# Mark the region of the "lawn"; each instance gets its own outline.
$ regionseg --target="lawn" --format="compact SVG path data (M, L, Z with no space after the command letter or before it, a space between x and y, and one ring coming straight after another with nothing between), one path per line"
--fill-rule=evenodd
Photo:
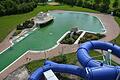
M27 68L30 73L37 69L39 67L43 66L45 60L43 59L44 60L39 60L33 61L27 64L26 65ZM72 53L64 55L66 56L66 62L67 64L71 64L76 63L77 59L76 54L75 53ZM54 62L61 60L61 55L53 58L51 58L47 60L56 61ZM71 59L71 57L72 57L72 58Z
M115 17L115 19L119 26L120 26L120 18L119 17Z
M120 33L119 36L116 38L111 41L118 45L120 46ZM120 28L120 18L119 17L115 17L115 19L119 26Z
M43 66L45 60L43 59L44 60L39 60L33 61L27 64L26 65L27 68L30 73L37 69L39 67ZM70 54L66 54L64 55L66 59L67 60L62 63L69 64L78 65L77 62L78 62L77 58L76 53L68 53ZM103 57L100 55L102 54L96 51L91 50L90 52L90 56L97 60L103 60ZM59 63L63 62L61 60L61 55L53 58L47 59L58 63ZM97 56L99 57L96 57ZM61 62L58 62L59 61Z
M15 29L16 25L21 23L28 19L32 18L33 17L37 15L35 14L37 14L41 11L56 10L69 10L76 11L89 12L93 12L93 13L97 12L97 11L85 8L77 7L76 6L74 7L69 6L65 5L61 6L51 6L45 5L47 6L39 6L36 8L31 12L24 14L13 15L0 17L0 42L3 41L4 38L14 29Z

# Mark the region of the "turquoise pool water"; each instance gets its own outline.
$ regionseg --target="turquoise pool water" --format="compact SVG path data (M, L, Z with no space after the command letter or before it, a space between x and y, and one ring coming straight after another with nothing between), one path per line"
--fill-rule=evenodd
M27 37L21 41L17 43L11 48L10 48L1 54L0 55L0 71L1 71L9 65L18 58L26 52L26 51L31 50L45 50L51 48L58 43L55 43L58 41L61 36L62 38L62 35L73 27L77 26L80 28L78 29L89 31L96 32L98 33L103 32L103 27L101 23L96 17L90 16L86 14L82 13L70 12L65 12L60 14L58 13L51 13L55 18L54 22L50 25L46 27L42 28L39 28L32 33Z

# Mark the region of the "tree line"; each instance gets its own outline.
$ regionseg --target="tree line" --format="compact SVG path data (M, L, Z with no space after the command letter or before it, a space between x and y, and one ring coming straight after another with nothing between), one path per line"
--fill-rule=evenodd
M17 14L24 13L32 11L36 6L37 8L37 0L0 0L0 16L9 15L13 14Z
M114 15L118 16L119 18L120 16L120 0L115 0L115 2L113 4L113 9Z
M115 0L112 7L114 8L112 9L110 8L111 0L55 0L55 1L60 3L63 4L67 4L73 6L71 7L76 6L77 6L85 8L89 8L95 10L105 13L110 13L112 10L114 13L114 15L120 16L120 9L119 4L119 0Z
M110 13L111 11L114 12L115 17L116 16L119 16L120 18L120 6L119 2L120 0L115 0L113 4L112 9L110 8L110 4L111 4L110 0L53 0L62 4L67 4L73 6L71 7L76 6L77 6L85 8L89 8L95 10L105 13ZM0 16L15 14L19 14L29 12L33 10L33 9L37 7L37 3L44 3L46 4L48 0L0 0Z

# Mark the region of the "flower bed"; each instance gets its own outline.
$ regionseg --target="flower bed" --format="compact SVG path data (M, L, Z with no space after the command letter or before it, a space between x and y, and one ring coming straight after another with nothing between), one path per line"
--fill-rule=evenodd
M77 33L75 32L74 31L72 35L71 36L71 32L66 35L63 40L62 39L60 43L63 44L75 44L73 43L77 40L80 35L81 35L82 31L81 31Z
M85 35L80 39L79 44L82 43L86 42L87 41L94 40L98 40L105 37L105 36L106 35L102 34L97 33L99 34L91 33L87 33L89 32L85 33Z
M28 28L32 28L33 27L35 23L34 23L33 19L29 20L28 20L24 22L21 24L17 25L17 30L22 30Z

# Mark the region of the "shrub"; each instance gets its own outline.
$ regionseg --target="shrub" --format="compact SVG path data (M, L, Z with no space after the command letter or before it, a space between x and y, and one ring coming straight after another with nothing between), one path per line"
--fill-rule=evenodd
M74 35L73 38L75 40L77 40L79 36L78 35Z
M104 36L106 35L102 34L97 33L96 36L98 36L100 38L106 37Z
M28 20L26 21L22 24L17 25L17 30L22 30L26 28L32 28L34 25L34 21L32 20Z
M17 30L21 30L26 28L21 24L18 24L20 25L17 25Z
M79 43L83 43L87 41L94 40L98 40L106 36L103 34L98 34L100 33L96 34L90 33L86 33L83 38L80 39Z
M91 38L92 36L92 34L87 34L86 36L87 38Z
M16 36L21 33L21 30L16 30L16 32L14 32L12 36Z
M83 0L78 0L77 4L75 5L82 7L83 5Z
M114 16L116 16L120 17L120 8L118 8L114 9L113 13L114 11Z
M89 39L92 40L98 40L99 38L99 37L95 35L91 35L93 36Z
M82 31L78 33L74 32L72 36L70 36L71 34L72 33L68 33L65 37L60 43L63 44L73 44L78 38L82 32Z
M64 63L65 64L67 60L65 55L63 55L61 54L60 56L52 58L52 59L49 60L53 60L51 61L58 63Z
M80 39L79 43L83 43L88 40L84 37Z
M73 44L75 40L73 38L69 38L67 39L68 43L69 44Z

